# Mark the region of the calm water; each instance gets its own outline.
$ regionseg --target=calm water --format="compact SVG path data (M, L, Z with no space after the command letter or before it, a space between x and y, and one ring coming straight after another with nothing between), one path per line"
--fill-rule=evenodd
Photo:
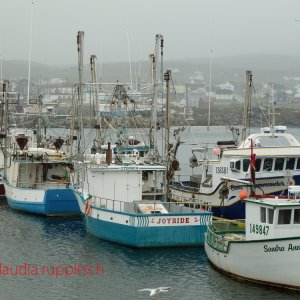
M187 248L149 249L133 249L99 240L86 233L81 219L43 218L15 212L1 204L0 209L0 292L0 299L104 299L149 299L149 293L137 291L140 289L167 286L172 287L172 291L162 295L159 299L296 299L300 298L300 293L285 291L236 280L218 272L208 262L203 247ZM219 139L231 138L230 132L223 128L211 128L208 133L205 128L198 127L186 132L184 137L190 144L199 134L198 142L213 141ZM73 266L93 266L97 263L104 268L104 274L100 273L96 276L88 276L71 275L67 278L62 273L62 269L69 265L70 271ZM7 266L13 266L12 271L18 266L23 267L25 263L30 266L31 274L23 275L8 275L4 272ZM185 145L179 154L188 160L190 148L196 145ZM51 268L57 269L51 277ZM297 130L289 130L296 135Z

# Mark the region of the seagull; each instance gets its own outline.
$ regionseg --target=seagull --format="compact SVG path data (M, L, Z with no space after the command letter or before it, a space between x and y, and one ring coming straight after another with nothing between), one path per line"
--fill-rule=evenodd
M171 287L157 287L159 288L150 289L152 288L147 288L139 290L140 291L146 291L150 292L150 296L156 296L162 293L165 293L169 291L170 289L171 291Z

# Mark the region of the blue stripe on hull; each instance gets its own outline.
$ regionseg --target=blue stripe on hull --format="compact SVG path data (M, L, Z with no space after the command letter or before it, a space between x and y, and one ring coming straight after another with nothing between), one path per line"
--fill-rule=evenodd
M213 206L212 209L213 215L218 217L222 217L228 219L245 219L245 202L242 200L240 200L231 205L223 206ZM275 195L287 195L287 190L286 188L283 192L281 191L272 194ZM297 178L299 179L298 175Z
M87 232L99 238L117 243L135 247L158 247L181 246L195 246L204 244L204 233L206 232L207 226L181 226L149 227L133 227L105 221L84 216Z
M245 202L241 200L241 201L236 202L233 204L229 206L222 206L212 207L212 211L214 216L230 219L245 219Z
M223 206L214 206L212 207L212 211L214 216L221 217L229 219L245 219L245 205L244 201L241 200L234 203L234 204ZM209 194L200 193L195 191L194 192L190 191L190 198L192 198L192 194L198 195L198 196L201 200L201 195L210 195L213 197L218 198L219 196L216 189L213 193ZM282 190L277 191L279 192L271 193L274 195L281 195L279 194L287 195L287 190L286 186L282 186ZM294 175L293 178L295 185L300 185L300 175ZM182 191L187 192L189 191L183 189L175 183L176 184L172 187L179 190L184 190ZM192 186L191 181L180 181L184 184L188 184L186 185ZM275 178L282 179L284 178L280 176L279 176ZM262 180L266 178L258 178L258 180ZM244 180L246 179L242 178L240 179ZM226 203L227 199L225 199Z
M40 202L20 201L7 197L7 201L9 206L13 209L36 214L48 216L76 215L80 215L80 209L73 191L70 189L54 189L50 190L47 190L43 202Z
M22 211L36 214L45 215L45 204L43 203L39 203L20 201L15 200L11 198L7 197L7 200L9 207L13 209Z

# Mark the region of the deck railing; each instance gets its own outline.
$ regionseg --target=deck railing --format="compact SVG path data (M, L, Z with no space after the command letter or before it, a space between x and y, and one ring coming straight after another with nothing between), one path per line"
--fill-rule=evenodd
M40 182L24 181L18 181L16 188L20 188L37 189L58 189L69 188L70 184L70 181L60 181L62 182L56 181L50 181Z
M203 203L197 202L199 203L189 201L187 202L164 202L158 201L146 200L131 202L116 200L93 196L91 204L96 208L101 209L107 209L119 212L123 212L135 214L139 214L138 207L139 204L145 204L153 205L153 211L157 212L162 205L169 213L175 213L173 214L182 213L197 213L205 211L211 211L211 204L206 202L207 203Z
M245 224L243 220L214 220L209 224L208 229L206 235L206 242L212 247L219 251L226 253L228 252L229 241L233 240L232 236L238 236L242 238L245 232ZM229 237L230 234L230 239Z

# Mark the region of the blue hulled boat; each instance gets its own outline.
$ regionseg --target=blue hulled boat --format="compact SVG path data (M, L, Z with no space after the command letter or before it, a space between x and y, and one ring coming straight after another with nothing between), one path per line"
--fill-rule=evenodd
M121 165L109 164L97 165L87 162L80 166L78 170L84 170L84 174L79 172L74 185L78 187L75 191L87 232L99 238L110 241L134 247L155 247L203 245L208 222L212 220L212 213L208 211L209 207L203 203L184 203L180 205L169 202L164 202L165 191L160 184L165 172L165 167L157 164L132 164Z
M15 129L11 132L10 141L12 147L8 147L7 153L8 157L6 163L4 183L6 196L8 204L11 208L22 211L46 216L79 215L80 213L79 207L73 191L70 187L70 182L69 178L72 165L70 160L60 148L63 142L63 139L56 139L51 143L44 146L36 147L35 141L36 135L35 131L29 130L26 131Z

